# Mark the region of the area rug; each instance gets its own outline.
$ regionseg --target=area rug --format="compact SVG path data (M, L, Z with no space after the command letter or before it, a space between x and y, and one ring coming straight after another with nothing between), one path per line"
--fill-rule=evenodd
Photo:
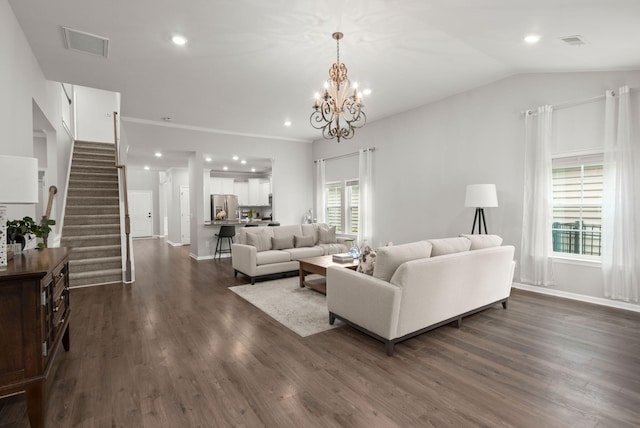
M228 288L300 336L305 337L341 326L340 320L336 320L333 326L329 324L328 313L325 296L308 288L300 288L298 276L270 281L258 282L254 285L242 285Z

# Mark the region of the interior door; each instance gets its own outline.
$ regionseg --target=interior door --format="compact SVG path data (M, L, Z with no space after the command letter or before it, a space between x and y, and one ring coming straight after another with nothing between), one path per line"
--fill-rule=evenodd
M190 194L188 186L180 186L180 198L181 220L181 243L184 245L190 245Z
M129 211L131 223L131 235L133 238L140 237L148 237L153 235L153 218L154 214L153 209L153 195L152 191L140 190L131 190L128 192L129 198Z

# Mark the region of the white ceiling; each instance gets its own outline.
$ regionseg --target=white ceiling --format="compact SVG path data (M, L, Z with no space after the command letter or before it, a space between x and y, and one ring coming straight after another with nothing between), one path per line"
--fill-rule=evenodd
M350 79L373 91L365 100L365 110L370 122L518 73L537 72L640 69L640 0L211 0L204 1L152 0L113 0L105 3L82 0L9 0L47 79L120 92L122 96L121 116L139 123L164 123L161 118L169 115L175 125L307 141L321 138L309 123L314 92L320 90L336 54L332 32L341 31L346 35L340 44L341 59L348 67ZM108 59L64 49L61 25L110 38ZM580 34L587 43L579 47L566 45L560 38ZM184 48L173 45L169 38L179 32L190 40ZM523 36L531 32L541 34L542 40L534 46L523 43ZM136 149L136 141L131 141L130 158L149 156ZM289 129L282 125L286 119L294 123Z

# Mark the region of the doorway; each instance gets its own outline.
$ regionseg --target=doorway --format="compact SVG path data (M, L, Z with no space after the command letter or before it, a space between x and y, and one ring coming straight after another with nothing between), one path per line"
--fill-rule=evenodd
M153 236L153 220L154 216L153 203L153 192L149 190L131 190L128 192L129 202L129 209L131 224L131 235L133 238Z

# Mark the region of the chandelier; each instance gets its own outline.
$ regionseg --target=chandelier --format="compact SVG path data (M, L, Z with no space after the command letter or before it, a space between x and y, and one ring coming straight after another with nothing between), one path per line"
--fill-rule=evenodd
M366 125L366 115L362 110L362 93L357 91L357 83L351 84L347 76L347 67L339 60L339 42L343 37L343 33L335 32L332 36L337 42L337 60L331 67L329 71L329 79L325 83L322 95L315 93L315 101L310 119L311 124L314 128L322 130L323 138L328 139L336 138L339 143L341 139L349 139L353 137L356 129Z

